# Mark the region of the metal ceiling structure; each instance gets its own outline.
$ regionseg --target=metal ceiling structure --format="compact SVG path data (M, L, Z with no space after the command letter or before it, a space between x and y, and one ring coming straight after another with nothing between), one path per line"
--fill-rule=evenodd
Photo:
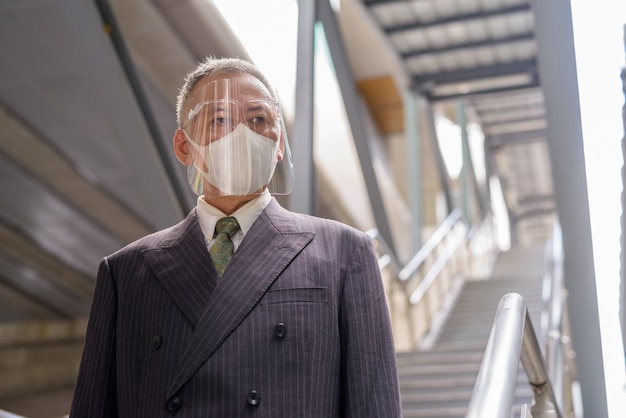
M364 0L363 2L401 60L410 80L411 89L432 103L454 101L464 101L471 113L470 119L479 124L485 136L491 167L500 181L512 225L513 238L522 241L543 240L550 235L556 209L547 141L547 120L538 67L534 17L530 0Z
M15 266L13 274L3 273L5 294L14 294L27 275L34 285L24 297L46 304L46 310L61 315L86 313L87 303L77 293L82 287L36 266L48 262L57 265L56 270L72 270L61 277L83 277L75 280L90 283L99 257L150 231L174 223L193 202L193 197L175 191L185 189L184 172L172 173L168 166L174 165L158 151L168 146L174 126L173 104L163 92L172 78L149 73L137 60L149 59L134 49L130 40L111 43L99 28L110 11L80 2L7 0L0 7L1 38L0 77L2 176L0 182L5 197L0 215L3 231L2 260ZM394 47L412 81L412 88L433 102L464 99L472 111L472 118L481 124L491 156L492 168L500 179L511 219L526 230L516 233L522 239L542 238L549 234L555 209L551 170L546 143L546 122L542 91L538 76L532 12L528 1L428 0L401 1L367 0L364 4ZM123 2L115 2L124 30L149 14L137 6L133 21L131 4L153 4L151 11L161 11L168 26L178 29L178 38L185 37L180 16L199 15L190 9L174 8L167 2L134 1L121 9ZM45 291L53 284L62 295L67 291L74 304L52 301ZM0 316L6 319L20 317L8 302L1 305ZM188 67L204 52L186 44ZM150 100L153 118L147 118L140 96Z
M583 388L584 408L600 416L606 416L605 394L590 389L604 379L600 338L586 180L570 2L515 0L362 0L368 11L384 34L390 47L395 51L408 75L410 90L435 104L455 100L463 103L474 112L470 117L479 123L485 136L486 152L492 171L498 178L508 212L513 240L519 244L549 237L555 221L562 225L565 257L564 270L572 315L579 352L577 358Z

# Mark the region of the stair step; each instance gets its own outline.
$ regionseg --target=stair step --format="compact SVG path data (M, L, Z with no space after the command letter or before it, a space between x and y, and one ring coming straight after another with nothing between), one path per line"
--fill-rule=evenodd
M519 293L527 299L533 301L542 300L542 284L538 282L534 282L523 285L521 285L514 283L506 283L502 285L495 285L492 283L482 283L476 286L469 284L464 287L458 298L459 301L484 300L491 300L500 298L507 293Z
M467 411L467 406L453 407L449 407L444 409L436 408L423 408L418 405L412 406L407 405L403 407L403 417L406 418L464 418Z
M481 364L472 364L465 368L446 368L442 366L434 365L433 369L425 371L414 369L414 373L408 372L403 368L399 369L398 374L399 380L401 385L414 384L417 388L418 382L430 381L434 384L437 381L441 387L445 387L444 382L453 380L464 381L469 377L475 381ZM528 381L524 371L520 365L517 376L517 382L524 384Z
M451 402L461 401L468 405L471 398L473 390L473 386L469 388L456 388L443 391L430 392L408 393L403 394L401 397L403 404L418 403L422 405L445 403L447 406ZM515 403L524 402L533 397L532 389L529 387L519 387L515 393Z
M433 379L433 384L429 385L425 380L401 381L402 394L403 398L409 399L410 396L451 395L468 392L471 393L475 385L475 378L454 378L447 377L441 378ZM532 397L533 394L531 386L525 373L521 372L516 377L515 397Z
M437 363L438 364L473 363L481 361L484 354L482 350L474 350L476 351L460 352L438 352L440 351L419 352L411 353L411 355L398 355L396 359L398 367L414 365L429 364Z
M479 350L484 353L487 344L487 340L482 338L469 338L465 341L460 342L456 341L443 341L439 340L432 348L433 351L451 351L462 352L466 350Z
M455 387L461 388L462 387L468 387L473 388L476 378L477 377L472 375L463 377L457 376L446 376L429 379L414 379L400 378L400 385L402 392L407 391L437 389Z
M421 402L415 403L407 403L403 404L403 418L465 418L469 404L469 400L466 403L462 405L446 403L446 405L436 406L438 405L425 405ZM513 407L511 417L518 417L521 410L521 406L525 404L531 404L532 399L522 397L520 398L515 398Z
M413 376L428 377L432 375L450 374L456 374L477 373L480 366L480 362L476 362L472 363L443 364L421 365L416 365L404 366L398 370L398 374L400 377Z
M411 394L406 394L401 397L402 405L409 405L413 403L422 405L423 406L429 405L436 406L443 403L445 403L447 407L452 402L459 402L463 405L469 404L471 397L473 388L469 388L464 391L449 392L429 393L425 394L421 393Z

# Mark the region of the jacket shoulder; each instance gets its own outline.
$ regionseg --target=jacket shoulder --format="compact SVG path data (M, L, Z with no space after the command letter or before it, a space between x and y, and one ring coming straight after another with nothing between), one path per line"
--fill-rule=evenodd
M276 204L268 214L272 221L279 218L284 224L291 224L293 228L299 232L310 232L318 236L323 236L329 238L333 238L365 240L371 240L371 238L364 232L354 227L336 220L318 217L316 216L293 212L283 208Z
M195 228L199 229L195 208L180 222L167 228L157 231L142 237L126 245L110 255L108 258L115 258L124 254L137 253L141 252L147 249L162 248L170 247L174 245L186 234Z

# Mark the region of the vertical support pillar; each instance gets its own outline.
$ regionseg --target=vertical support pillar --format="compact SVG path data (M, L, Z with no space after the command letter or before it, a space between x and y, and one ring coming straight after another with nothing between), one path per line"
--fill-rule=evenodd
M490 142L489 138L485 138L483 146L484 159L485 163L485 181L484 196L483 196L485 207L491 210L492 204L492 193L490 181L494 173L493 166L495 165L492 161L492 156Z
M626 356L626 100L625 100L622 109L623 131L624 135L621 142L622 154L622 166L621 171L622 181L621 204L622 209L621 222L621 234L620 239L621 243L620 256L620 306L619 308L623 350ZM624 99L626 99L626 65L621 69L622 89L624 95ZM623 35L625 51L626 53L626 23L623 27Z
M446 215L450 214L454 208L450 188L449 177L441 151L439 144L433 107L431 103L427 101L427 105L424 107L425 115L427 119L430 137L435 155L433 157L436 159L438 172L440 179L440 185L444 193L446 208Z
M108 33L113 47L119 59L119 63L127 79L128 85L131 90L158 156L157 163L163 168L167 181L166 185L167 191L171 196L178 216L182 219L196 205L196 196L191 194L184 177L179 169L179 165L172 153L170 139L164 139L149 99L141 81L128 49L122 32L118 24L109 0L94 0L103 23L108 29ZM66 3L65 7L76 7ZM71 9L75 11L80 9ZM92 7L87 5L84 7Z
M458 101L456 108L456 119L461 131L462 153L461 187L461 205L467 224L471 225L473 221L472 211L470 205L470 177L473 170L471 159L467 129L467 123L464 102Z
M467 181L467 187L472 186L473 192L472 194L468 194L468 199L473 195L472 203L476 203L478 206L480 220L484 218L487 212L487 189L488 181L486 181L485 190L480 187L477 179L476 170L471 152L468 130L467 129L467 116L465 103L459 101L457 110L460 118L458 123L461 125L462 138L463 142L464 168L466 171L468 178L464 181ZM468 223L474 221L468 217ZM487 155L485 155L485 163L487 160ZM489 180L487 176L485 180Z
M553 170L557 206L563 234L564 264L564 283L570 294L571 323L584 411L598 418L608 417L606 387L602 350L596 282L594 267L592 241L580 110L573 35L572 16L569 1L535 1L533 5L538 51L539 74L544 92L548 124L548 142Z
M331 56L356 148L368 193L377 228L383 238L389 246L391 251L396 254L393 236L388 220L384 203L377 180L373 165L372 153L370 148L371 136L363 120L363 115L366 111L357 92L354 79L347 56L342 36L329 0L319 0L318 7L319 19L323 24Z
M412 215L411 238L411 255L421 248L422 240L423 212L423 204L422 153L420 132L419 113L415 94L408 90L403 93L404 115L404 127L407 144L407 184L409 207Z
M511 246L514 246L519 245L519 239L517 231L518 231L518 219L512 211L508 210L507 211L507 215L509 222L509 234Z
M313 118L314 114L314 64L315 42L315 24L317 17L316 0L298 0L298 34L296 80L295 113L292 132L290 139L293 152L295 183L294 188L289 198L289 206L292 211L308 214L313 214L315 210L315 175L313 146L314 132Z

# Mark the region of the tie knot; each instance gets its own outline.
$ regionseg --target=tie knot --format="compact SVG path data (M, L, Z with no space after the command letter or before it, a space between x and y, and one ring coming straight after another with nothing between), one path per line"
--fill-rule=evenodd
M226 233L230 238L239 228L238 220L234 217L226 217L218 220L217 224L215 229L217 234Z

